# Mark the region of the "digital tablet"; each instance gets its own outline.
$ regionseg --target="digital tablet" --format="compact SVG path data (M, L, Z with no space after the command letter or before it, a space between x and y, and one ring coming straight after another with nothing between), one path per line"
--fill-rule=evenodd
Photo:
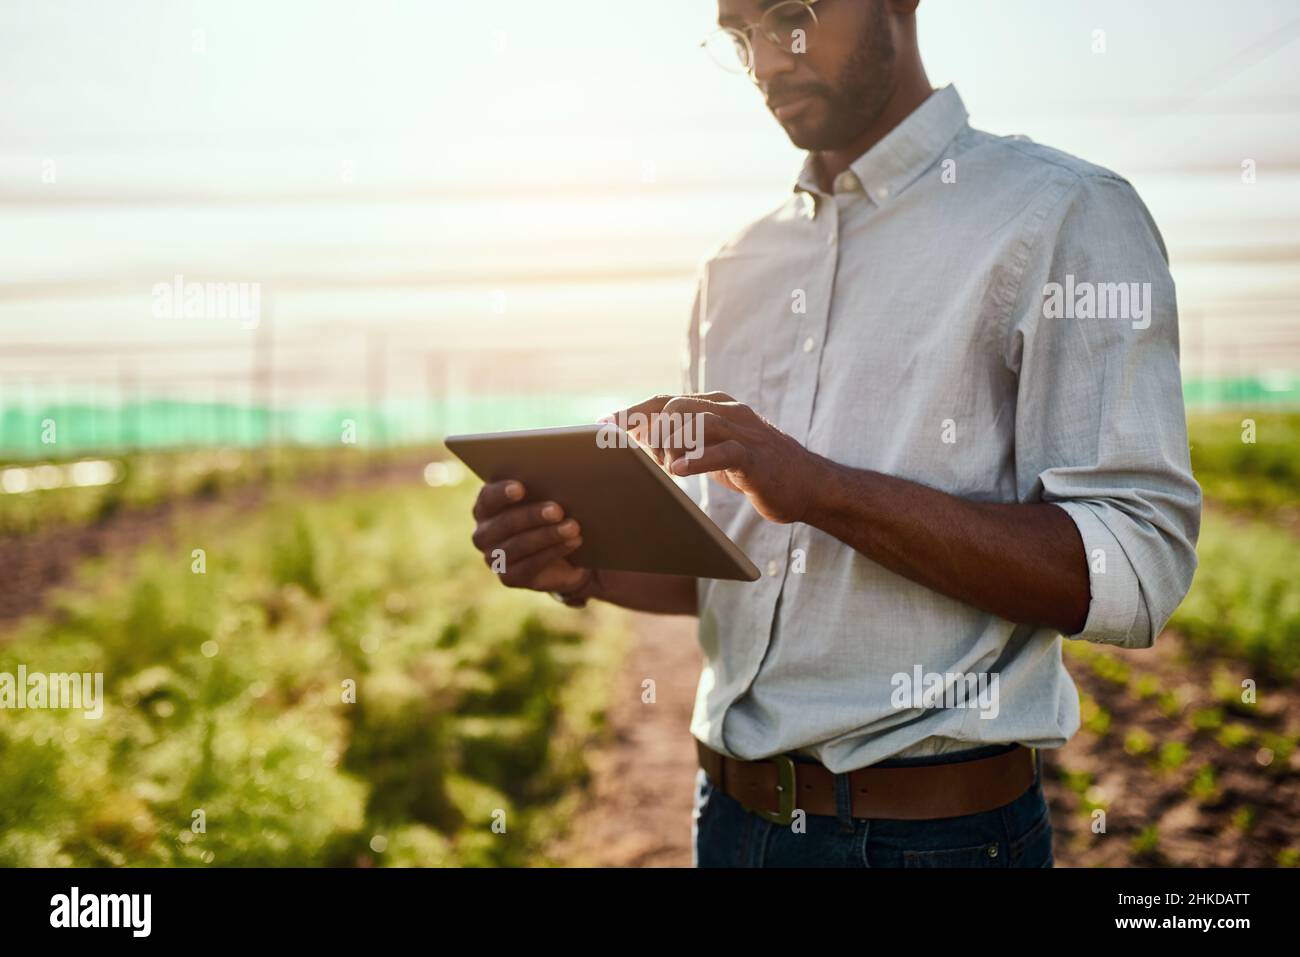
M759 570L636 441L612 423L574 427L452 436L445 440L446 447L486 482L517 478L526 487L525 501L553 500L580 523L583 544L567 558L577 566L598 569L671 574L705 578L754 581L760 577Z

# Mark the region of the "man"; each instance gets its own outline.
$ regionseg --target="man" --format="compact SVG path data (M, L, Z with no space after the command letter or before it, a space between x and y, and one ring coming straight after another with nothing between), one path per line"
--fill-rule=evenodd
M691 726L701 757L694 815L698 865L1051 866L1051 831L1035 749L1062 746L1079 727L1078 695L1062 663L1062 636L1134 648L1149 647L1191 584L1201 493L1191 475L1181 390L1174 288L1159 232L1131 186L1117 175L1019 137L1001 138L973 130L955 89L932 90L918 53L914 0L719 0L722 36L807 162L788 201L723 247L703 269L691 324L687 395L654 397L628 412L701 415L703 442L689 454L670 439L654 451L715 521L766 573L756 584L579 570L564 559L582 537L559 503L529 502L519 482L490 483L477 499L475 543L487 556L504 549L507 585L551 591L575 606L593 598L655 613L697 614L705 661Z

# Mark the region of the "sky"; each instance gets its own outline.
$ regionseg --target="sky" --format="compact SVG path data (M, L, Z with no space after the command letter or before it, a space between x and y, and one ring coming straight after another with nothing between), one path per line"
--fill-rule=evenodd
M421 389L434 362L462 388L673 387L696 265L713 247L787 194L800 159L746 80L718 71L697 47L716 13L706 0L433 2L256 0L74 2L10 0L0 6L0 80L6 92L0 149L0 342L0 397L57 384L66 392L125 364L159 390L220 389L246 375L254 334L229 324L160 319L150 310L150 289L175 277L263 283L286 397L371 388L377 353L396 391ZM1288 0L923 0L918 20L922 51L934 85L957 84L975 125L997 133L1021 133L1114 169L1134 181L1165 233L1179 285L1187 366L1199 370L1296 371L1300 241L1300 8ZM1240 164L1254 160L1259 180L1243 186Z
M696 48L716 10L707 0L664 0L643 4L587 0L496 0L492 3L306 0L119 0L113 3L10 0L0 10L0 74L7 92L3 181L9 190L33 183L22 167L34 156L64 156L81 192L137 178L160 190L201 185L301 191L337 185L335 157L354 162L358 184L514 185L639 181L647 160L669 181L764 183L787 172L793 151L743 80L716 71ZM957 82L978 125L1062 142L1129 169L1185 168L1232 160L1241 140L1275 164L1298 165L1295 46L1300 12L1290 0L1091 0L924 0L918 17L923 53L935 85ZM1105 31L1105 53L1093 52L1095 30Z

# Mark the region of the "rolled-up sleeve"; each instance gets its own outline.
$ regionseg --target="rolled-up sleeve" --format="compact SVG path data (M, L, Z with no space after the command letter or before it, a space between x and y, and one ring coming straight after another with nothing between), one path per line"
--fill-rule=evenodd
M1015 439L1017 490L1020 500L1052 503L1064 509L1078 528L1088 564L1091 598L1086 624L1072 637L1127 647L1149 647L1188 591L1196 565L1195 546L1199 532L1201 492L1191 473L1179 361L1177 305L1163 242L1145 206L1129 184L1116 176L1083 176L1054 199L1024 246L1024 267L1006 341L1008 367L1018 375Z

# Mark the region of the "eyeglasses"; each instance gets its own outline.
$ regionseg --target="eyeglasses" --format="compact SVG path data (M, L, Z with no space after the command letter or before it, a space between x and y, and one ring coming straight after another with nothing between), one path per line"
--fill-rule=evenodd
M717 65L728 72L738 74L752 74L754 66L753 37L756 30L771 44L787 52L798 53L806 52L810 39L816 34L818 19L812 7L820 0L787 0L771 7L763 15L758 24L747 24L742 28L725 27L714 30L700 45Z

